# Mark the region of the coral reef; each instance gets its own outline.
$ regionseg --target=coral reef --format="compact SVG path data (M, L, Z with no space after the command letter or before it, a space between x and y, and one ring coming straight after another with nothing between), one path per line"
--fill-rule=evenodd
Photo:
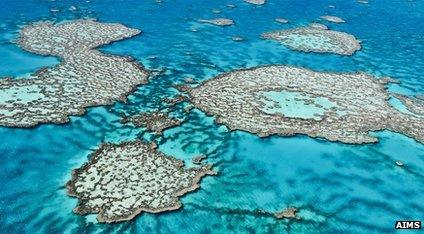
M245 2L256 5L261 5L265 4L265 0L244 0Z
M148 144L137 140L133 142L125 142L119 145L111 144L104 144L90 156L90 161L80 168L73 171L72 178L67 185L69 195L79 198L79 203L73 212L83 215L91 213L98 213L97 221L109 223L129 220L142 212L156 213L178 209L182 206L178 197L199 188L199 183L202 177L215 174L210 165L203 165L201 167L185 169L181 161L157 151L155 143Z
M95 50L96 47L137 35L140 30L128 28L120 24L102 23L89 20L79 20L55 25L49 22L41 22L28 25L22 29L18 43L23 49L37 54L58 56L61 60L60 64L50 68L41 69L26 79L19 79L5 78L0 80L0 125L12 127L30 127L42 123L64 123L68 121L70 115L83 115L86 107L112 104L116 101L126 101L126 95L139 85L147 83L148 72L131 58L107 55Z
M393 94L393 96L397 98L406 106L407 110L414 114L419 115L424 117L424 100L417 98L419 97L413 98L415 97L409 97L404 95L398 94Z
M345 23L345 20L341 19L340 17L325 15L326 16L321 16L320 18L330 22L337 23Z
M353 55L356 51L361 49L360 42L352 35L342 32L330 30L322 25L314 24L308 27L304 27L265 33L261 36L266 39L272 39L281 43L285 46L293 50L306 52L329 53L333 53L341 55Z
M277 219L290 219L299 218L296 213L298 212L298 209L293 207L289 207L280 212L278 212L274 214Z
M215 25L220 26L227 26L234 25L234 21L230 19L222 18L218 18L214 19L207 19L209 20L203 19L197 21L201 23L206 23Z
M172 127L180 125L181 123L182 122L177 119L171 118L165 113L161 112L153 112L149 113L142 113L128 117L124 117L122 120L123 123L127 123L129 122L133 124L137 127L146 127L149 131L153 131L156 135L161 135L164 130Z

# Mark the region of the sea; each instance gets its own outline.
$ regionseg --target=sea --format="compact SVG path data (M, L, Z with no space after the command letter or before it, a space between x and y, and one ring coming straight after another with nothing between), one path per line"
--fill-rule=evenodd
M368 4L353 0L268 0L261 6L235 0L0 0L0 77L24 78L41 68L60 63L58 58L33 54L23 50L15 44L19 29L32 22L46 20L60 22L83 18L92 18L102 22L120 23L143 31L140 35L99 48L102 52L124 56L130 56L156 74L147 85L141 86L128 96L128 102L118 102L114 105L88 108L85 115L72 117L68 124L46 124L26 129L0 127L0 233L400 233L394 228L397 220L424 220L424 145L404 135L387 131L373 132L380 140L374 144L352 145L299 135L290 137L272 136L264 138L242 131L232 131L214 122L214 118L196 109L187 114L184 110L186 102L171 108L162 100L177 95L176 84L183 84L186 77L200 82L232 70L272 64L281 64L331 72L365 72L378 77L392 77L401 83L388 85L389 92L410 95L424 95L424 0L369 0ZM65 184L71 177L71 171L87 162L90 154L105 142L117 143L137 139L157 142L160 151L184 161L187 167L192 167L191 158L200 154L208 155L205 162L212 164L219 175L205 177L201 182L201 188L180 198L184 207L175 211L158 214L142 213L132 220L113 224L98 223L95 215L81 216L72 212L78 200L67 195ZM351 56L296 52L274 41L260 39L260 34L271 31L305 26L313 22L324 23L331 29L346 32L361 40L362 49ZM121 117L147 111L168 111L174 116L185 120L182 125L166 130L162 137L155 136L144 129L121 123ZM276 219L271 215L288 207L297 207L299 219ZM234 20L235 25L224 27L198 23L198 19L228 18ZM338 24L326 22L319 18L324 15L333 15L345 19L346 23ZM392 105L401 110L406 108L399 101L391 100ZM286 18L290 23L284 24L276 22L275 18ZM245 41L232 41L233 36L241 36ZM398 160L404 163L403 167L396 166Z

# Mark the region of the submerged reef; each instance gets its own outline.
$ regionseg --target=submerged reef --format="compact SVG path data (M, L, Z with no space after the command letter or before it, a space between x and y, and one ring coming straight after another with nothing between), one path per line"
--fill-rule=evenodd
M202 161L207 158L206 157L205 155L200 155L192 158L192 163L195 164L202 164Z
M215 25L220 26L227 26L234 25L234 21L230 19L224 18L218 18L214 19L202 19L197 21L201 23L206 23Z
M169 128L180 125L181 121L180 120L169 117L168 114L161 112L153 112L149 113L143 113L135 115L128 117L124 117L121 122L127 123L129 122L133 124L137 127L146 127L149 131L153 131L156 135L161 135L163 131Z
M377 138L369 134L370 131L387 130L401 133L413 138L422 143L424 142L424 119L399 112L389 104L388 100L390 96L386 89L386 84L394 80L387 78L378 78L362 73L337 73L317 72L303 68L275 65L234 71L217 76L188 91L194 106L215 117L217 123L225 125L232 130L242 130L257 134L261 137L273 135L290 136L297 134L305 134L312 137L322 137L332 141L357 144L378 142Z
M175 210L181 207L179 197L198 188L201 178L207 175L216 175L209 164L194 168L184 168L183 162L157 151L155 143L146 144L140 141L126 142L118 145L112 144L104 144L90 156L90 161L80 168L73 171L71 181L67 183L68 195L79 198L79 204L73 211L82 215L93 213L98 213L97 218L99 222L105 222L109 223L130 220L143 211L153 213Z
M289 22L289 20L282 18L276 18L275 21L279 23L285 24Z
M0 80L0 125L12 127L30 127L42 123L64 123L68 121L70 115L83 115L86 107L111 104L116 101L125 101L127 96L136 86L147 83L148 72L131 58L108 55L98 52L95 48L112 42L132 37L139 34L140 30L128 28L121 24L101 23L90 20L78 20L59 24L54 24L50 22L41 22L28 25L21 30L18 45L26 50L37 54L57 56L61 59L61 63L51 68L44 68L24 79L5 78Z
M244 38L239 36L235 36L231 38L233 39L231 40L238 42L244 41Z
M323 25L314 24L308 27L304 27L265 33L261 36L266 39L272 39L278 41L290 49L300 51L306 52L329 53L333 53L341 55L351 55L361 48L360 42L352 35L342 32L332 30L328 30L328 28Z
M340 17L325 15L326 16L321 16L320 18L330 22L337 23L345 23L345 20L341 19Z
M174 106L185 101L187 101L188 98L186 96L180 95L178 95L172 98L165 97L163 100L163 102L164 102L170 105L170 106ZM185 82L188 83L190 82Z
M244 0L245 2L256 5L261 5L265 4L265 0Z

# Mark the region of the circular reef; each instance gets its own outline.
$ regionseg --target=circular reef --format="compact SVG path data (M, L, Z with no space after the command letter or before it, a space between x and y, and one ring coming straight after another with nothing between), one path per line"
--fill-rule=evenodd
M272 32L262 34L262 38L275 40L281 43L290 49L298 51L322 53L332 53L342 55L353 55L357 51L361 49L360 41L357 40L354 36L347 33L326 29L326 27L317 27L315 24L308 27L303 27Z
M387 130L401 133L413 138L422 143L424 142L424 119L399 112L388 102L390 95L386 89L386 83L395 81L389 78L378 78L362 73L337 73L317 72L303 68L273 65L229 72L206 81L188 91L193 105L207 113L216 117L216 122L227 126L232 130L242 130L257 134L262 137L273 135L290 136L297 134L305 134L312 137L321 137L329 140L357 144L378 142L377 138L369 134L370 131Z

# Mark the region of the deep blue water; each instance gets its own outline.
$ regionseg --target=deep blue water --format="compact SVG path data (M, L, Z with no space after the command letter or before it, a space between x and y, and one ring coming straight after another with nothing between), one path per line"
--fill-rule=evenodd
M379 76L390 76L402 82L389 87L390 91L411 95L424 93L424 0L370 0L370 4L361 4L351 0L268 0L264 6L249 5L240 0L164 0L160 3L150 0L94 0L86 1L2 0L0 4L0 76L24 76L44 66L58 64L57 58L33 55L18 48L13 42L20 27L32 21L45 20L61 21L85 17L95 18L103 22L115 22L143 30L142 35L101 48L104 52L132 56L149 69L166 69L165 73L157 77L131 95L128 103L118 103L114 106L90 108L86 116L74 117L68 125L44 125L30 129L0 128L0 232L5 233L95 233L125 232L152 233L285 233L371 233L394 232L394 220L416 219L424 221L424 146L405 136L385 131L376 133L381 142L370 145L349 145L301 136L260 138L244 132L229 132L225 127L214 124L213 119L196 110L185 116L182 105L173 108L171 113L186 119L183 125L166 131L163 137L157 140L162 151L185 160L188 166L192 156L204 153L208 155L207 162L215 163L220 176L204 178L201 189L182 197L184 209L159 215L141 214L135 220L118 224L98 224L93 215L82 217L71 212L78 200L67 196L64 186L72 169L81 166L87 159L87 155L103 142L118 142L139 138L152 140L152 136L143 130L120 124L120 115L167 108L160 99L176 94L173 84L182 82L185 77L203 80L233 69L268 64L289 64L324 71L363 71ZM319 16L327 14L335 15L347 20L345 24L325 23L331 28L353 34L362 41L363 49L351 57L323 54L308 54L291 51L274 42L261 40L259 36L263 32L320 22ZM301 221L276 220L254 211L260 209L275 212L289 206L300 207ZM233 19L237 25L225 28L195 23L198 18L227 17ZM283 25L273 21L278 17L287 18L291 23ZM231 36L243 36L245 42L233 42ZM403 161L406 167L400 168L393 163L397 160ZM236 4L237 8L227 8L226 4ZM220 9L223 13L213 14L213 9ZM68 9L73 5L78 9L73 12ZM50 9L60 9L54 14Z

